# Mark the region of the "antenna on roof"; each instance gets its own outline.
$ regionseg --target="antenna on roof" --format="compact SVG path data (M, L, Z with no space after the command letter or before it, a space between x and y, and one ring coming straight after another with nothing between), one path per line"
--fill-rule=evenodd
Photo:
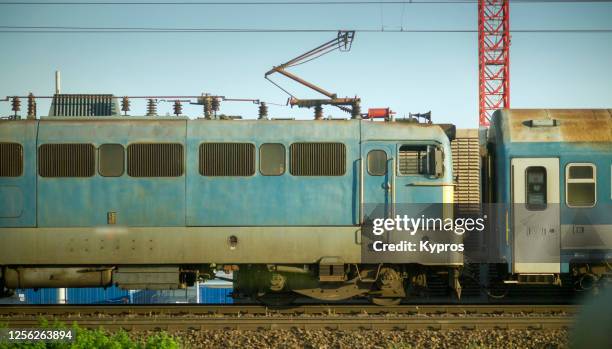
M59 70L56 70L55 73L55 94L60 94L61 92L61 74Z

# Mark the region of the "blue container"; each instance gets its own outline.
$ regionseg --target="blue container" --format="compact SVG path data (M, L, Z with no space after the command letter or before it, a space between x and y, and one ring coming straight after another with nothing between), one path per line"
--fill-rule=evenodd
M212 287L205 285L200 285L200 298L199 302L205 304L229 304L233 303L233 298L231 298L231 294L234 288L228 287Z
M53 288L53 289L44 288L36 290L32 289L19 289L15 291L20 300L27 304L56 304L58 296L58 289Z
M129 293L127 290L123 290L115 286L104 289L105 288L69 288L67 291L67 303L72 304L84 304L107 303L129 303Z

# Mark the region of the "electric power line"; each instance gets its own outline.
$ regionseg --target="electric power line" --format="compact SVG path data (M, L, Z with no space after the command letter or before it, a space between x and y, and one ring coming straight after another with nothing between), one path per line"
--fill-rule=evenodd
M230 1L226 2L212 1L208 2L198 1L191 2L185 1L162 1L158 2L146 1L141 2L129 1L124 2L110 1L60 1L44 2L38 1L34 2L14 1L0 2L0 5L8 5L55 6L59 5L64 6L72 5L81 6L86 6L123 5L172 6L177 5L182 6L186 5L199 6L298 6L321 6L364 5L396 5L413 4L417 5L438 4L473 4L478 2L478 0L438 0L386 1L381 1L255 1L251 2L245 1ZM564 3L611 3L612 0L512 0L512 4Z
M0 33L318 33L337 32L339 29L325 28L297 28L293 29L287 28L181 28L159 27L92 27L70 26L0 26ZM478 29L381 29L359 28L361 29L350 29L357 32L366 33L478 33ZM513 33L612 33L612 28L577 28L563 29L554 28L550 29L514 29L509 32Z

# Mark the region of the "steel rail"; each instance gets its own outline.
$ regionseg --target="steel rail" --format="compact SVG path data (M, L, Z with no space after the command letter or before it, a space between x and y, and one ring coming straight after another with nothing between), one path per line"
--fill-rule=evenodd
M248 330L275 329L326 329L349 330L376 329L399 330L431 329L435 330L456 329L555 329L571 328L573 321L571 316L517 317L436 317L432 318L412 317L341 317L326 316L308 317L262 317L189 317L113 318L56 318L52 320L62 322L69 326L76 321L80 327L89 328L97 328L101 327L107 330L164 330L168 331L225 329ZM28 319L11 318L4 323L10 328L26 328L37 327L40 323L38 319Z
M561 314L574 315L578 310L578 306L574 305L503 305L499 304L477 305L413 305L381 306L360 304L322 305L301 305L282 307L269 307L261 305L243 305L239 304L227 305L160 304L138 305L98 305L0 305L0 322L4 317L17 316L34 316L38 315L65 316L73 314L81 316L94 315L162 315L166 316L195 315L269 315L273 314L310 315L322 314L326 315L395 314L420 315L458 315L489 314L493 315L512 314L522 315L527 314Z

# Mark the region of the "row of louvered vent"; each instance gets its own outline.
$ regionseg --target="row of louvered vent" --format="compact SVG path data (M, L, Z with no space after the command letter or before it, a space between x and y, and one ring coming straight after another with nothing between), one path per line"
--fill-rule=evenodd
M90 94L86 95L64 94L57 94L53 96L51 111L51 116L109 116L116 115L115 102L112 95L108 94L98 95Z
M477 133L472 135L468 133L464 137L458 136L451 144L453 160L453 169L456 180L454 194L454 200L457 205L457 213L462 214L479 213L481 196L480 189L480 166L479 143Z
M130 177L167 177L182 176L184 169L183 145L179 144L130 144L127 149L127 172ZM40 146L38 154L38 162L39 174L43 177L86 177L93 176L95 172L95 147L90 144L45 144ZM205 143L200 146L199 159L199 172L205 176L249 176L255 174L255 145L248 143ZM346 170L346 152L345 145L341 143L295 143L290 146L291 162L291 174L297 176L342 176ZM21 171L22 161L20 144L10 144L2 147L2 171ZM13 155L3 156L11 151ZM15 154L15 148L20 151Z
M17 143L0 143L0 177L16 177L21 175L23 171L23 150L21 145Z

